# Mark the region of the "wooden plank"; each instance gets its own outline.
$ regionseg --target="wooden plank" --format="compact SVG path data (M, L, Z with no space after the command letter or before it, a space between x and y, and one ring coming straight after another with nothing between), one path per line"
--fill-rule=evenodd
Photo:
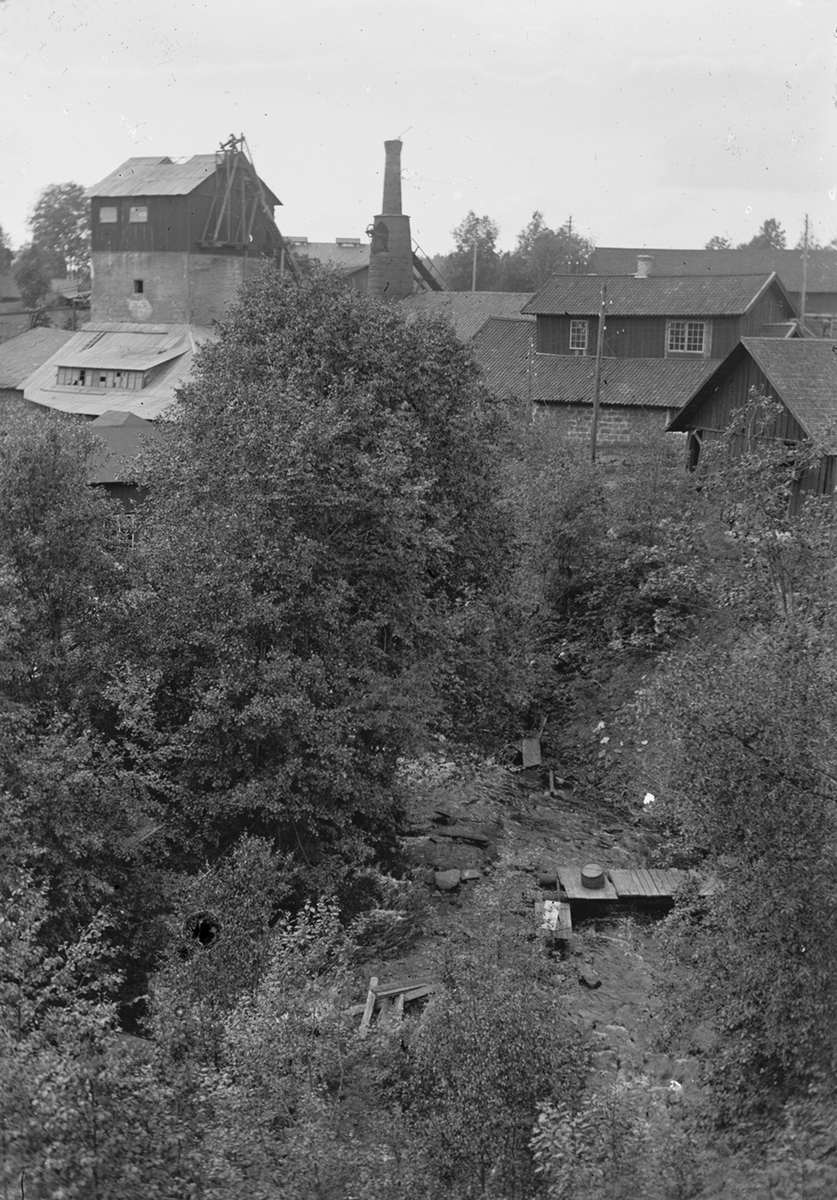
M377 997L375 990L378 984L378 977L371 977L369 985L369 989L363 1015L360 1026L359 1035L361 1038L365 1038L369 1031Z
M424 997L433 993L438 989L439 983L430 983L414 988L402 993L403 1001L405 1004Z
M608 872L610 879L616 890L619 898L633 898L642 895L642 889L635 871L628 869L613 869Z
M659 890L654 876L650 870L642 868L638 871L645 888L645 893L648 898L656 898L659 894Z
M524 738L522 742L522 764L524 769L540 765L542 761L541 750L541 742L539 737Z
M378 982L377 977L374 981L374 986L370 982L370 989L373 989L378 999L397 995L400 992L407 992L419 987L431 984L436 984L437 981L429 977L419 977L406 980L393 984L378 986Z
M614 901L619 898L616 889L606 875L604 888L596 889L589 889L582 886L581 879L581 866L561 866L556 869L559 880L566 893L569 900L598 901Z
M405 999L405 993L400 992L395 999L393 1012L395 1021L399 1022L403 1019Z

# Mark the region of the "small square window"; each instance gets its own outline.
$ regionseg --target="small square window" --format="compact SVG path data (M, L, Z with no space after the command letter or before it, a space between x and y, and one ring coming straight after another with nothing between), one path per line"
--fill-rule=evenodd
M135 294L142 294L144 291L144 281L141 279L134 279L133 284L133 290Z
M144 206L130 206L129 211L129 223L145 223L148 219L148 207L143 205Z
M102 206L99 210L99 219L100 223L117 223L118 217L118 209L114 206Z
M588 322L585 320L571 320L570 325L570 329L569 348L571 353L580 354L586 353L588 341Z

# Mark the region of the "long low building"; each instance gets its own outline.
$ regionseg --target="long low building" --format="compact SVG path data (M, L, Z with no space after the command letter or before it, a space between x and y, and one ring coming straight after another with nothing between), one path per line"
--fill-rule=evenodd
M108 411L129 412L149 420L161 417L174 402L176 388L188 380L195 354L200 345L216 337L211 328L188 325L160 325L129 323L91 322L74 335L23 382L24 399L64 412L96 417Z

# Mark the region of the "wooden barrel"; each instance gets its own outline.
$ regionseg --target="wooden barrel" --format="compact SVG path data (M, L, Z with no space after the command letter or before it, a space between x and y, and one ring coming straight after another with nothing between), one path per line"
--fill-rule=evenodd
M597 864L587 864L581 868L581 882L583 887L590 890L602 890L605 886L605 873L602 867Z

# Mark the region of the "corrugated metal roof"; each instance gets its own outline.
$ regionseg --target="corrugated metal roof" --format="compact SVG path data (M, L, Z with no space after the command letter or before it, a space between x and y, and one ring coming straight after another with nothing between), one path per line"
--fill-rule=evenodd
M525 308L526 313L549 315L594 316L599 312L603 284L607 285L608 314L615 316L657 316L676 317L740 315L746 312L771 281L771 274L747 275L652 276L638 279L631 276L587 276L557 275L551 278Z
M798 249L747 248L722 250L596 247L590 259L590 270L603 275L631 275L637 270L637 259L640 255L652 257L651 275L695 275L700 274L721 275L777 272L785 287L795 293L801 293L803 272L802 251ZM809 249L806 284L809 293L837 293L837 249Z
M217 171L216 154L197 154L186 160L177 161L167 157L135 157L127 160L101 181L86 190L85 195L89 198L141 197L171 195L187 195ZM281 206L281 202L269 187L261 181L268 204Z
M766 377L777 398L782 401L809 436L822 436L837 417L837 341L822 339L744 338L721 364L717 366L710 377L694 388L670 426L673 430L684 431L692 428L694 416L747 354L752 358Z
M75 336L72 341L64 347L60 357L60 366L104 369L146 370L185 352L190 348L188 328L180 326L173 330L153 330L89 331Z
M193 155L186 162L178 162L166 157L134 157L127 160L102 180L86 190L86 196L107 198L160 195L182 195L190 193L197 186L216 172L216 159L214 154Z
M522 308L532 297L532 293L478 292L430 292L415 293L403 299L398 304L411 313L443 317L451 322L458 337L463 341L470 340L490 317L523 317Z
M17 389L39 367L71 339L76 336L70 331L47 328L37 328L23 332L6 342L0 344L0 388Z
M195 350L200 344L217 336L212 329L186 325L157 326L121 324L90 324L76 337L89 344L95 334L111 335L119 338L125 352L112 364L127 369L145 369L138 366L129 349L131 336L137 339L137 348L141 355L147 352L146 338L150 335L160 344L168 337L174 346L183 347L168 358L161 355L158 361L165 363L159 374L142 390L130 390L61 386L56 383L58 366L72 365L65 361L67 350L63 347L22 383L25 399L65 412L98 416L108 411L130 412L148 419L160 417L173 402L175 389L189 379ZM103 336L100 343L107 344Z
M160 432L152 422L133 413L108 410L91 422L90 428L104 445L92 462L89 478L90 484L113 483L129 483L134 481L135 473L134 461L143 445L162 436Z

